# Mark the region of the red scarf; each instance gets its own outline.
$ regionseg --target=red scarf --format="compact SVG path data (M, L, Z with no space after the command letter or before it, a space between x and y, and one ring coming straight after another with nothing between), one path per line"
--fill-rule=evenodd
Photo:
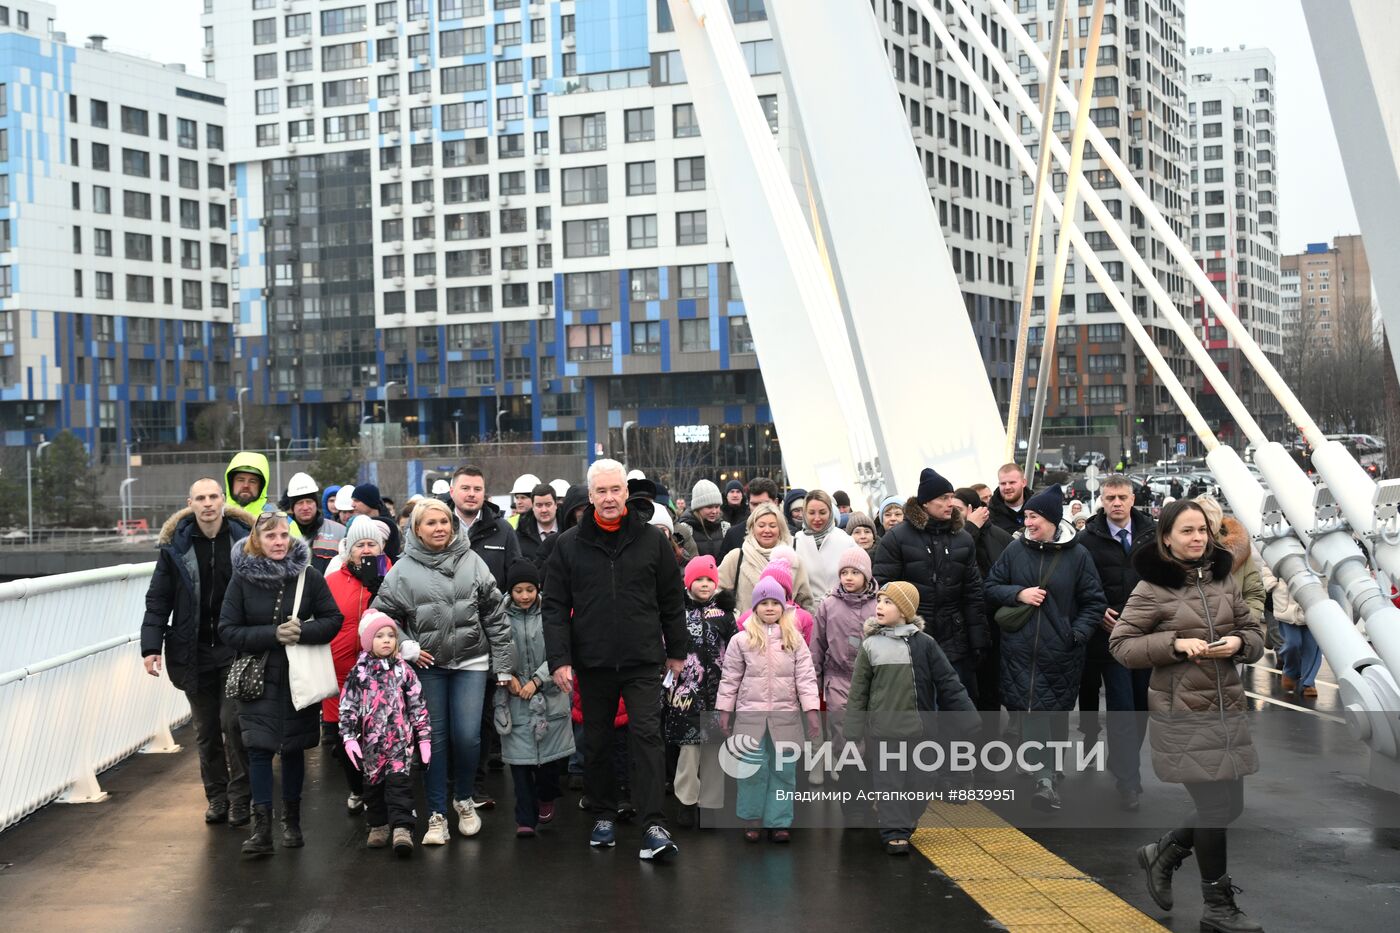
M623 518L628 514L625 505L622 511L616 520L608 522L595 512L594 517L594 521L601 530L611 533L617 532L620 528Z

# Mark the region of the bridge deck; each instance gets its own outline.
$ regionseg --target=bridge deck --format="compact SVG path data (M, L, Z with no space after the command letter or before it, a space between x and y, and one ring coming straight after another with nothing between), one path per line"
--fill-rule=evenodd
M6 930L382 930L387 924L420 929L431 923L486 929L642 930L787 929L856 931L881 929L1012 930L1196 930L1199 911L1194 862L1178 874L1178 908L1166 916L1147 900L1131 853L1152 830L1033 830L1015 836L1000 857L1012 872L974 870L954 829L920 833L920 854L899 861L880 854L873 830L798 830L791 846L746 845L733 830L677 832L682 851L675 865L651 866L635 859L636 827L623 827L614 851L589 851L584 841L589 823L571 793L561 800L560 817L531 842L514 839L505 775L492 773L490 787L503 803L484 816L485 830L473 841L455 837L446 849L418 850L410 861L364 849L362 820L345 815L339 770L318 751L309 757L305 809L306 847L247 862L237 852L244 831L201 824L203 802L189 728L176 733L187 748L174 755L134 757L101 777L110 800L91 806L50 806L0 836L0 896ZM1251 781L1247 801L1250 827L1230 832L1232 869L1245 892L1240 902L1272 931L1390 928L1400 899L1400 831L1308 829L1271 794L1267 771ZM1274 705L1284 735L1306 742L1313 714ZM1370 790L1330 788L1323 806L1344 806L1350 793L1362 805ZM1273 675L1256 668L1251 689L1267 696ZM1335 692L1325 687L1319 705L1335 709ZM1105 780L1082 774L1071 781Z

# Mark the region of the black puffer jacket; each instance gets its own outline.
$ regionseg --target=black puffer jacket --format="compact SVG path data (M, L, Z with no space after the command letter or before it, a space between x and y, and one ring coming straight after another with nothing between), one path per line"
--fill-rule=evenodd
M987 650L991 643L984 607L983 580L977 565L974 539L964 528L961 516L957 515L950 521L937 523L931 521L921 504L912 498L905 505L905 519L887 532L877 545L873 557L873 574L880 584L903 580L913 584L920 594L919 615L925 620L927 632L934 637L950 661L955 663Z
M978 568L985 580L991 569L1004 551L1014 540L1013 536L989 521L982 527L968 521L963 528L972 536L976 546Z
M213 554L215 567L205 573L214 579L213 593L203 593L194 535L200 534L193 509L188 507L172 515L162 527L158 540L159 554L146 596L146 610L141 629L142 657L164 653L166 670L173 686L186 691L197 689L199 674L229 666L236 652L219 638L217 631L224 593L232 575L231 552L249 533L254 519L237 506L225 505L223 525L212 546L224 550Z
M1088 641L1101 622L1106 606L1099 578L1087 551L1077 545L1073 526L1062 523L1054 541L1042 544L1022 536L1004 551L988 578L986 588L988 609L1018 606L1017 596L1023 588L1036 587L1047 573L1046 599L1018 632L1001 631L1001 696L1007 710L1068 711L1077 703ZM1050 575L1052 563L1058 553L1061 557Z
M506 568L521 556L520 545L514 529L502 515L500 508L490 501L484 503L478 518L471 526L468 537L471 549L484 561L490 570L498 588L504 591L506 587Z
M258 700L238 702L239 723L246 747L278 752L316 747L320 737L320 703L314 703L299 712L292 705L286 652L276 639L276 627L291 615L298 574L305 572L306 578L297 617L302 620L301 645L329 644L341 627L343 617L322 575L309 565L310 551L304 542L293 537L288 555L280 561L247 555L244 546L233 549L234 576L227 589L219 625L220 638L244 656L267 652L264 695Z
M687 560L703 555L713 556L717 563L724 555L723 540L730 527L723 519L710 524L691 510L686 510L675 523L675 535L679 539Z
M633 498L629 501L618 532L608 535L595 523L593 506L586 508L578 525L560 534L547 566L543 611L546 646L551 671L563 666L618 668L650 664L660 665L668 658L685 659L690 641L685 621L683 580L671 544L662 533L648 524L652 503Z
M1022 510L1015 510L1005 502L999 489L994 490L988 506L992 524L1004 531L1013 535L1020 531L1024 526L1024 503L1034 496L1029 486L1022 493Z

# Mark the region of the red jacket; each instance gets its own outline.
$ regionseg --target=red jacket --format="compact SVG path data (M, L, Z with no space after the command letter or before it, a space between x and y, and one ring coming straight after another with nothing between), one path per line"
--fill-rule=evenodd
M343 688L346 677L362 651L358 629L361 616L370 606L374 596L352 575L344 564L326 578L326 583L344 619L341 628L330 643L332 658L338 686ZM322 701L322 722L338 723L340 697L338 692L337 696ZM386 557L386 564L391 564Z
M582 724L583 716L577 678L577 670L575 670L575 682L571 697L572 703L572 721L576 724ZM625 704L621 698L619 698L617 711L615 715L614 726L619 729L628 725L628 717Z

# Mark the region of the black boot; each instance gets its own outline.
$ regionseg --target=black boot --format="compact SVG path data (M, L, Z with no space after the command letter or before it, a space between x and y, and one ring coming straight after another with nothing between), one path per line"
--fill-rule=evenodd
M1172 875L1191 854L1191 850L1178 844L1170 832L1156 842L1140 848L1137 852L1139 864L1146 870L1149 893L1158 906L1169 911L1173 908Z
M282 828L282 838L281 843L284 848L298 848L304 846L304 840L300 824L300 801L284 801L283 805Z
M216 824L228 822L230 808L227 799L221 800L211 800L205 813L204 820L206 824Z
M257 804L252 807L252 835L242 843L242 854L260 856L273 854L274 850L271 834L272 810L270 805Z
M240 827L248 825L250 818L250 803L246 799L241 801L231 801L229 806L228 821L230 826L235 827Z
M1202 881L1202 887L1205 909L1199 926L1203 933L1264 933L1264 928L1238 908L1233 895L1241 890L1232 885L1230 877L1226 875L1212 882Z

